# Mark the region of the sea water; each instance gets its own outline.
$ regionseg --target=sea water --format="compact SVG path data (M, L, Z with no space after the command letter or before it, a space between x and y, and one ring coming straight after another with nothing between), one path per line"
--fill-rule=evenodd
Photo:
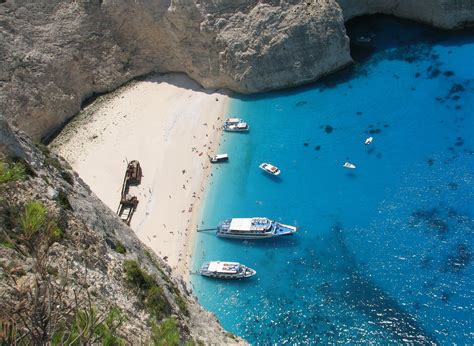
M368 46L354 46L352 52L358 63L354 66L312 85L296 89L233 99L229 115L244 118L251 125L249 134L224 133L219 151L229 153L229 163L214 166L199 228L212 228L225 218L263 216L300 227L297 235L260 241L227 240L216 237L213 232L198 233L192 271L197 271L204 261L215 260L239 261L257 270L257 275L249 280L222 281L191 275L191 287L204 307L215 313L225 328L254 344L284 343L425 342L474 344L473 312L474 296L473 186L474 152L474 37L473 32L446 33L420 25L387 17L370 17L355 22L349 27L351 36L373 36ZM261 161L278 165L282 172L279 177L270 176L258 168ZM342 167L346 160L356 165L354 171ZM363 145L368 136L374 137L373 144Z

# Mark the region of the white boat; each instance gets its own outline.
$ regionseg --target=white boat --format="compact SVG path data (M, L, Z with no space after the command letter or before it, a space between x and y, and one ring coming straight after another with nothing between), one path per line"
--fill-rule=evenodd
M225 220L218 225L216 235L219 237L241 239L260 239L286 235L291 235L295 233L297 229L297 227L280 223L264 217L254 217L252 218L234 218Z
M365 142L365 145L370 145L372 143L373 139L373 137L369 137L365 140L364 144Z
M228 118L224 123L223 127L224 131L233 132L244 132L249 130L249 125L241 119L239 118Z
M350 169L354 169L357 167L353 164L348 162L345 162L343 165L343 167Z
M212 163L216 163L226 161L228 161L229 158L227 153L223 154L218 154L212 157L209 156L211 164Z
M200 274L204 276L223 279L235 279L248 278L254 276L257 271L237 262L212 261L210 262L204 263L200 270Z
M360 36L356 38L356 42L361 43L369 43L371 42L371 38L367 36Z
M268 163L263 163L259 165L259 169L260 168L266 172L275 176L278 176L281 172L279 168Z

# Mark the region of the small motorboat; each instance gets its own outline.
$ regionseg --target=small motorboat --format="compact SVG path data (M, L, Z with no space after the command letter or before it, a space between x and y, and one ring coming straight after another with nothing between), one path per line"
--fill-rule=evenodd
M233 132L245 132L249 130L249 125L241 119L239 118L228 118L224 123L223 127L224 131Z
M359 43L366 44L371 42L372 41L371 37L365 36L360 36L356 38L356 42Z
M275 176L278 176L281 172L279 168L268 163L263 163L259 165L259 169L260 168L266 172Z
M365 145L370 145L372 143L373 139L373 137L369 137L365 140L364 144L365 142Z
M210 155L209 158L211 163L215 163L224 162L228 161L229 158L227 153L223 154L218 154L212 157Z
M350 169L354 169L357 167L353 164L348 162L345 162L343 165L343 167Z
M256 271L242 264L235 262L213 261L204 263L200 270L200 274L204 276L222 279L236 279L249 278L255 275Z

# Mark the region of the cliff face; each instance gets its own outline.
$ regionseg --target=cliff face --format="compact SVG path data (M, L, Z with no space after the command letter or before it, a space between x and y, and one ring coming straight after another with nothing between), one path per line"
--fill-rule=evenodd
M168 337L176 333L174 341L210 344L245 344L242 340L223 330L214 315L204 311L189 292L180 278L174 277L169 267L138 240L132 230L116 217L70 169L65 161L41 147L36 148L24 134L14 131L0 114L0 298L0 319L5 323L10 323L17 328L7 343L13 342L26 332L27 337L21 342L46 344L54 337L71 341L82 331L77 343L86 344L100 343L119 344L118 339L128 344L150 344L157 341L175 345ZM7 162L16 167L14 175L8 173ZM43 209L46 213L42 222L39 214ZM23 173L17 168L23 166ZM20 163L13 164L12 159Z
M296 1L285 2L275 1L240 0L201 1L195 0L90 1L86 2L52 1L35 2L16 0L9 0L0 5L0 57L4 63L0 67L0 107L13 124L37 139L47 135L67 119L77 113L83 100L92 94L110 91L132 78L151 72L183 71L206 87L225 87L241 92L247 93L295 85L312 80L350 62L348 39L345 35L342 12L334 1L319 0L310 2Z
M293 0L289 1L271 0L93 0L72 1L57 0L47 1L7 0L0 3L0 107L13 124L37 139L48 135L70 117L77 113L83 100L95 93L108 92L134 77L152 72L184 72L204 86L210 88L225 87L245 94L296 85L314 80L351 62L348 39L345 34L344 19L367 13L387 13L422 21L445 28L453 28L474 21L474 2L467 0L430 0L422 1L400 0Z

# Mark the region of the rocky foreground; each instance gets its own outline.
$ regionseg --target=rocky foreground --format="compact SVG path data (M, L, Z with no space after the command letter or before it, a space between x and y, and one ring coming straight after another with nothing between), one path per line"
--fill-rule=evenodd
M13 124L35 138L47 136L78 112L84 100L94 94L111 91L132 78L152 72L184 72L207 88L222 87L244 93L250 93L297 85L311 81L351 63L348 38L345 32L344 21L356 16L369 13L384 13L417 20L448 29L456 28L472 24L474 20L474 2L470 0L295 0L287 1L265 0L91 0L71 1L59 0L47 1L3 0L0 5L0 109Z
M203 310L187 289L181 278L175 276L164 262L139 241L131 229L127 226L89 190L88 186L71 170L66 162L40 145L33 145L25 135L13 130L0 115L0 320L10 333L0 339L8 344L46 344L50 342L65 344L157 344L161 345L196 344L244 344L242 340L223 330L214 315Z

